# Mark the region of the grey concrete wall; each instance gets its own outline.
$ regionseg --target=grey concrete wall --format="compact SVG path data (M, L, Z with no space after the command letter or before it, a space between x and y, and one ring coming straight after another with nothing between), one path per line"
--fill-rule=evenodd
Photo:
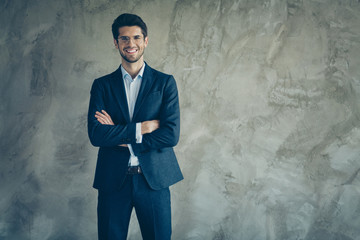
M120 63L120 56L114 48L110 29L112 21L122 12L138 13L147 23L149 28L149 44L144 58L153 68L175 75L179 89L182 121L181 139L175 150L186 179L172 187L173 239L312 240L360 240L360 234L360 87L360 2L353 0L247 0L197 1L139 0L125 1L85 0L49 1L1 0L0 5L0 165L0 239L96 239L96 215L97 193L91 186L95 167L97 149L91 146L87 137L86 120L90 87L94 79L115 70ZM131 222L129 239L141 239L137 222L134 217Z

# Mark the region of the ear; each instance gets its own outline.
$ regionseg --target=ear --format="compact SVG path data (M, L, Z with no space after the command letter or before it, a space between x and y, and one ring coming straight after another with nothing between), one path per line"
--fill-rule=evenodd
M145 46L146 47L148 43L148 37L149 36L145 37L145 42L144 40Z
M116 39L113 39L115 46L116 49L119 49L118 43Z

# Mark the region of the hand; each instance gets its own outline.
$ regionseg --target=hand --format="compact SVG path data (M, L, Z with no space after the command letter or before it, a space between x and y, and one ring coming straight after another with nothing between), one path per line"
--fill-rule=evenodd
M110 125L114 125L114 124L109 114L104 110L102 110L101 113L97 111L96 112L95 116L100 123L103 124Z
M102 110L102 113L101 113L97 111L96 110L96 114L95 116L97 119L101 124L114 125L114 124L109 114L104 110ZM124 147L127 147L127 144L122 144L118 146Z
M154 131L159 128L159 120L150 120L152 121L147 121L141 122L141 134L143 135L147 133L150 133Z

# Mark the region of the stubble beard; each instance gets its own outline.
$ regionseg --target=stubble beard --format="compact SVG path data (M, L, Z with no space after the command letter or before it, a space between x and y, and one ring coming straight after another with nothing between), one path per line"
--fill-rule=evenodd
M143 56L144 52L144 51L141 52L138 57L133 60L131 60L128 58L127 58L125 54L123 54L119 49L119 52L122 58L129 63L134 63L136 62Z

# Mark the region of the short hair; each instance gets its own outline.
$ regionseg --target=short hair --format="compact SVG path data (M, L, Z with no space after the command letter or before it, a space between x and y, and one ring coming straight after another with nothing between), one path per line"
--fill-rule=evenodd
M144 39L147 35L147 27L144 21L138 16L134 14L133 14L126 13L122 14L115 19L112 25L112 32L114 39L117 39L119 35L119 28L126 26L137 26L141 28L142 34L144 35Z

